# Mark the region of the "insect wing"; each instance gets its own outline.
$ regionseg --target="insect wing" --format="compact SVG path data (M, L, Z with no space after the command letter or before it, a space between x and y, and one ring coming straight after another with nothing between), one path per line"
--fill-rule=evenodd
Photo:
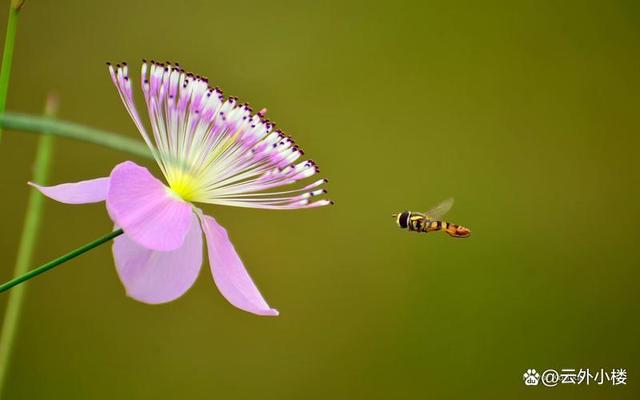
M453 206L454 200L453 198L448 198L440 203L435 207L425 213L429 217L434 220L438 220L444 216L451 208Z

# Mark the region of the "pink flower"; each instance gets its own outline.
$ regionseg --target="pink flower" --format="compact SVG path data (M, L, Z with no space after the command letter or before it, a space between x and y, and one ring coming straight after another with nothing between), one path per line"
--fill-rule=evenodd
M202 265L202 231L205 235L213 279L222 295L236 307L254 314L276 316L278 312L267 304L245 269L224 228L191 203L201 203L270 209L293 209L317 207L332 204L327 200L311 200L327 191L317 188L327 181L322 179L302 187L276 192L271 190L315 175L319 171L312 161L295 162L304 154L293 140L274 128L274 124L263 118L266 109L252 115L249 105L241 105L232 97L225 100L221 90L209 87L206 78L187 73L177 65L142 62L142 87L151 124L151 135L146 131L135 105L127 65L109 66L111 77L127 110L152 153L166 180L166 185L151 175L147 169L129 161L117 165L108 177L47 187L35 185L46 196L64 203L81 204L105 201L108 212L115 225L123 229L124 234L116 238L113 245L113 253L117 271L128 295L139 301L154 304L172 301L185 293L195 281Z

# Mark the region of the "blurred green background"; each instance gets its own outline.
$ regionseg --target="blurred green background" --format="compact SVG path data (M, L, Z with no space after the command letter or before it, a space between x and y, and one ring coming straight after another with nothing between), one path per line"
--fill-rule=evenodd
M235 309L217 293L206 264L195 286L180 300L161 306L144 305L127 298L114 270L109 246L104 246L30 282L5 394L7 399L378 399L467 398L631 399L639 396L640 352L638 225L640 220L638 151L640 6L635 1L491 1L487 2L231 1L27 1L19 22L8 110L40 114L47 92L56 91L61 98L61 118L139 138L110 80L104 62L127 60L136 71L142 58L177 61L255 107L262 108L319 163L336 206L290 213L205 206L225 227L267 301L282 312L279 318L260 318ZM2 281L11 278L37 140L33 134L5 131L0 147ZM34 264L44 263L112 229L103 205L67 206L48 200ZM113 166L131 156L84 143L56 138L51 182L66 182L107 175ZM398 230L389 215L402 209L424 210L450 195L457 201L448 218L474 230L469 240L454 240L443 234L419 235ZM525 387L521 376L527 368L627 368L627 386ZM7 2L3 2L0 19L6 22ZM6 303L7 293L0 295L0 310ZM155 169L148 160L135 160Z

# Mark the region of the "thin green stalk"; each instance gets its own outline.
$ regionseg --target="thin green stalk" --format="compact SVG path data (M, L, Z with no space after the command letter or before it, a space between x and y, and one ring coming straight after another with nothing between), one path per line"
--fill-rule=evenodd
M4 47L2 62L0 69L0 114L4 112L6 108L6 103L11 69L13 57L13 52L19 14L23 4L23 0L12 0L10 3ZM0 140L2 132L0 128Z
M90 250L115 238L123 233L123 229L117 229L97 239L74 250L62 256L48 262L32 270L1 285L0 286L0 293L1 293L32 278L64 263Z
M23 228L19 244L14 272L14 276L20 276L27 272L28 268L31 263L33 251L39 230L42 211L43 197L37 190L30 190ZM20 313L24 297L24 286L13 291L9 297L0 334L0 396L2 396L12 349L19 323ZM44 133L39 140L33 170L33 180L45 184L47 180L53 143L53 136ZM57 99L53 96L48 96L45 108L45 115L54 116L57 111Z
M48 133L58 136L88 142L143 157L152 158L152 154L144 143L140 141L127 138L117 134L104 131L74 123L68 122L46 117L10 112L0 115L0 127L12 130L36 133Z

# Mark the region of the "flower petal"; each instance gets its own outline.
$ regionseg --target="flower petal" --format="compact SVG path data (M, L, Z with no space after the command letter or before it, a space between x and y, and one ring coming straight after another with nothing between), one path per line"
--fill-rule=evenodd
M169 302L183 295L194 284L202 264L202 231L196 216L192 213L190 229L181 247L173 251L165 252L150 250L139 245L125 234L116 238L113 245L113 254L118 274L127 291L127 295L137 300L145 303L154 304Z
M72 183L67 183L54 186L43 186L30 182L27 183L34 187L46 196L57 201L68 204L83 204L100 202L106 199L110 181L110 177L103 177Z
M162 251L169 251L177 249L181 246L191 225L192 208L190 204L174 196L167 187L149 173L147 169L130 161L126 161L116 166L111 173L111 180L106 202L108 210L116 225L120 226L130 238L146 248Z
M201 215L202 226L206 237L210 266L214 280L220 292L232 304L241 309L258 315L275 316L279 314L277 310L270 308L251 279L244 267L242 262L229 239L226 230L216 222L215 218L205 215Z

